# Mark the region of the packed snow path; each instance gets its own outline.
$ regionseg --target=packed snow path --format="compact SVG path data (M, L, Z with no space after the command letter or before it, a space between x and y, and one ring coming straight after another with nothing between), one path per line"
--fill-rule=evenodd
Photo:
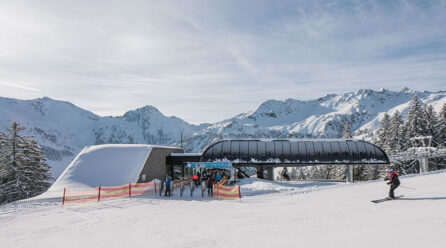
M401 177L402 186L417 189L400 188L395 192L406 195L404 199L375 204L369 201L386 196L388 187L383 181L357 184L305 183L294 184L269 182L253 179L241 183L243 199L239 201L227 201L204 198L161 198L157 196L149 196L116 200L79 206L61 207L59 202L44 200L26 203L10 204L0 208L0 244L5 247L194 247L362 247L444 247L444 236L446 232L446 170L425 175Z

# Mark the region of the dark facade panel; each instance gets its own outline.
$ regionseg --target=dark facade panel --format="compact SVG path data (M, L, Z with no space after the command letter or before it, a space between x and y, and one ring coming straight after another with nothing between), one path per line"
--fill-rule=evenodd
M328 140L320 140L316 139L312 140L305 140L292 139L288 140L221 140L209 146L202 154L201 161L205 162L218 161L231 161L237 163L266 164L319 164L317 163L325 164L385 164L389 163L388 157L382 149L368 142L360 140L342 140L338 139Z

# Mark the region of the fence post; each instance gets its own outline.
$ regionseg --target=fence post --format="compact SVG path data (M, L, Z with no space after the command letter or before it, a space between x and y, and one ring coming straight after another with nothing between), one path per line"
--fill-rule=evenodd
M239 197L241 200L241 194L240 185L238 184Z
M184 184L181 180L180 185L180 197L182 197L183 196Z
M205 186L205 182L202 182L201 185L202 197L204 197Z
M101 186L99 186L98 191L98 203L100 200L101 190Z
M131 183L129 183L129 197L131 197Z
M66 188L64 188L63 196L62 207L64 204L65 200Z
M156 181L154 181L155 194L157 194L157 192Z

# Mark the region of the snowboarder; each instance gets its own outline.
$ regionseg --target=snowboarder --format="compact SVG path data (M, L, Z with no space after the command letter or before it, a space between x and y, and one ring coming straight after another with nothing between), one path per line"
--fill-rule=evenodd
M399 179L398 178L398 174L397 172L390 169L389 168L386 172L388 177L384 179L387 181L387 180L391 180L386 184L390 185L389 196L390 198L395 199L394 190L399 187L400 183Z
M170 188L171 184L171 178L169 177L167 177L165 184L166 185L165 196L169 195L168 196L170 197L171 196L171 192Z

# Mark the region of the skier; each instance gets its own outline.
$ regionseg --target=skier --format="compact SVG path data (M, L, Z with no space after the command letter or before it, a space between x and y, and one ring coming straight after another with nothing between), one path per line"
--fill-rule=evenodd
M387 180L391 180L386 184L390 185L389 196L390 197L388 198L395 199L394 192L395 189L399 187L400 183L400 182L398 178L398 174L397 172L390 169L386 170L388 178L385 178L386 182Z
M168 196L170 197L171 196L171 192L170 188L171 184L171 178L169 177L167 177L165 184L166 185L165 196L169 195Z

